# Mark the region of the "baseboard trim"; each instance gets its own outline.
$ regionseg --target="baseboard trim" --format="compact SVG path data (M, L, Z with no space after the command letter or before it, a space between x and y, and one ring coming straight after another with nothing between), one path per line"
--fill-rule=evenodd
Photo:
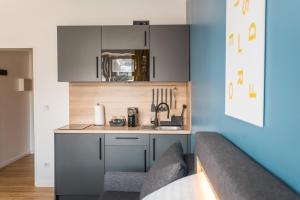
M26 152L22 153L14 157L7 160L3 161L0 162L0 169L7 166L8 165L26 156L30 154L29 152Z

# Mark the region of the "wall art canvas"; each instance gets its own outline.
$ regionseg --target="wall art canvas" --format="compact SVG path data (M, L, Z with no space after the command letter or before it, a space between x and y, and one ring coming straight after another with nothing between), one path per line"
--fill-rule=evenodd
M265 50L265 20L266 0L227 0L226 21L226 77L225 114L232 117L242 120L260 127L263 127L264 123L264 96Z

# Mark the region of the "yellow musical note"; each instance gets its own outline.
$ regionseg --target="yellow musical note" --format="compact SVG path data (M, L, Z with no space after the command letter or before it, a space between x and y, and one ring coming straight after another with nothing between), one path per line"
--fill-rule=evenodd
M242 12L245 17L246 14L249 10L250 0L245 0L243 1L243 5Z
M243 51L243 49L241 47L240 34L238 36L238 53L242 53Z
M249 84L249 97L252 98L256 99L257 95L255 91L254 85L253 84Z
M233 84L231 81L229 84L229 91L228 89L229 95L229 99L232 100L233 98L233 92L234 92L233 88Z
M237 7L239 6L240 0L234 0L234 6Z
M237 84L240 85L242 85L244 81L244 70L238 70L238 80Z
M229 36L229 47L233 46L234 44L234 35L232 32Z
M252 22L249 28L249 41L252 41L256 39L256 26L255 22Z

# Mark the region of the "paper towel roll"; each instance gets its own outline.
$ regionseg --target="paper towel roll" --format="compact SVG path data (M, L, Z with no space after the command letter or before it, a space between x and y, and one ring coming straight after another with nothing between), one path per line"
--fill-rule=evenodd
M97 104L94 109L94 121L95 125L100 126L106 125L105 124L105 117L104 106L99 104Z

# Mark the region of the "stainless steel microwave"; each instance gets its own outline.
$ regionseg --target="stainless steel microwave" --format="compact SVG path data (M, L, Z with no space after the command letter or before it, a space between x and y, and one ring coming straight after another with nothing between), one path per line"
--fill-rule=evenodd
M149 81L149 50L103 50L101 57L102 61L101 62L101 82L122 82L145 81Z

